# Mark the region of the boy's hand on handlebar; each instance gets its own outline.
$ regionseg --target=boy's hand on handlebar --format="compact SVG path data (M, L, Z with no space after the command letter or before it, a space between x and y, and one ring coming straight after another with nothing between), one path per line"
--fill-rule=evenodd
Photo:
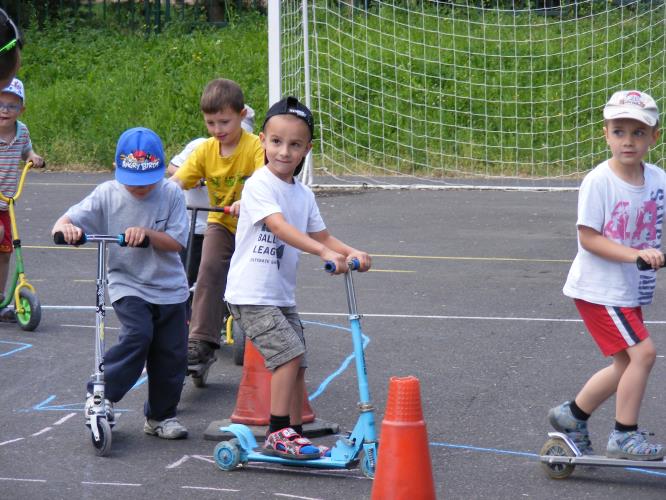
M332 274L341 274L346 273L348 269L347 260L345 256L327 248L320 256L324 262L332 262L335 266L334 271L333 269Z
M70 223L66 223L53 228L52 235L54 235L58 232L62 232L65 242L68 244L73 244L80 241L82 237L83 233L82 229Z
M128 247L137 247L142 243L146 236L146 229L141 227L130 227L125 230L125 241Z
M362 251L355 250L348 254L346 260L349 261L356 259L358 260L360 264L358 270L360 272L364 272L369 270L371 266L371 258L369 254Z
M232 204L229 209L229 214L237 218L239 217L240 213L240 206L241 202L242 201L238 200L233 203Z
M31 153L27 159L27 161L32 162L34 168L41 168L45 166L45 162L43 158L37 154Z
M664 266L664 255L662 251L654 248L646 248L638 251L638 257L640 257L654 269L658 269Z

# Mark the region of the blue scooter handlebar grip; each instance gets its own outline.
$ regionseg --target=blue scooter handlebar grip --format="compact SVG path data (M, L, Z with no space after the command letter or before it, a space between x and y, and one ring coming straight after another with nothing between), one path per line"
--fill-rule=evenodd
M59 232L54 233L53 238L55 244L60 245L68 245L68 244L65 240L64 235L62 232L58 231ZM86 235L82 234L81 238L76 242L71 244L76 246L85 244L87 241Z
M636 264L639 270L643 270L642 271L651 269L652 268L650 264L640 257L636 259ZM666 261L666 254L664 254L665 256L665 263Z
M137 245L136 248L147 248L150 244L150 240L148 236L146 235L140 245ZM118 236L118 242L119 246L124 247L128 246L127 245L127 244L124 233L119 235Z
M336 269L336 266L334 262L330 261L326 261L324 266L324 270L329 273L334 273ZM349 263L348 261L348 265L351 270L358 270L360 266L360 262L357 258L353 258Z

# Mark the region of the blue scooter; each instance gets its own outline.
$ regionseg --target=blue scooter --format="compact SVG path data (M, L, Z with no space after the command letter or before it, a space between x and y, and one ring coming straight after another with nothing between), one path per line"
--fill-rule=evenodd
M349 270L345 274L345 282L356 368L360 401L358 405L360 414L352 432L340 437L330 451L330 456L309 460L289 459L263 454L250 429L243 424L232 424L219 429L234 434L235 438L218 443L214 451L214 459L220 469L230 471L250 462L261 462L321 469L352 469L359 463L362 473L369 478L374 478L377 459L378 443L375 426L374 407L370 400L365 359L363 348L363 335L360 323L361 316L357 311L356 300L351 271L359 269L359 261L355 259L349 263ZM331 262L327 262L324 269L328 272L335 272L335 265Z

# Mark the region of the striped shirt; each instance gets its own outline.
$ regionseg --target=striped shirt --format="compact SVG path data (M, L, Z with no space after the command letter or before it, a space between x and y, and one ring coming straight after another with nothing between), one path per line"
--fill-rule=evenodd
M11 142L7 143L0 138L0 190L5 196L9 197L14 195L16 191L18 182L18 170L19 162L27 157L28 153L32 150L32 146L28 129L25 124L17 120L15 136ZM0 201L0 210L8 210L7 204Z

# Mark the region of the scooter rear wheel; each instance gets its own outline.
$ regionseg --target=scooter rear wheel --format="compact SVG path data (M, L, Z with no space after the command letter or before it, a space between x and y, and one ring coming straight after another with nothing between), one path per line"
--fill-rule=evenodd
M214 451L214 458L217 465L221 470L230 471L236 469L240 462L241 456L238 440L234 439L228 441L224 441L217 444Z
M32 331L36 329L41 320L41 306L38 297L28 289L22 288L19 293L20 304L16 306L16 318L20 328L26 331ZM22 313L18 312L20 309L24 309Z
M192 380L194 385L198 388L202 388L206 387L207 383L208 375L209 371L209 367L208 366L201 374L201 376L192 376Z
M106 418L98 418L97 422L100 441L96 441L94 435L91 430L91 440L96 453L99 456L105 456L110 452L112 441L112 433L110 425Z
M562 456L573 457L574 453L566 443L561 439L555 438L551 438L546 441L541 450L540 455L545 456ZM570 476L573 472L576 466L572 464L553 463L541 462L542 467L548 476L552 479L564 479Z

